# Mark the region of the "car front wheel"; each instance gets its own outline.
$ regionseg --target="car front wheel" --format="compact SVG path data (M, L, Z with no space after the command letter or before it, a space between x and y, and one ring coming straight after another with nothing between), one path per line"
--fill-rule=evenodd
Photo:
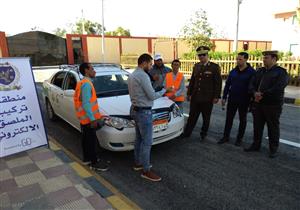
M46 101L46 106L47 116L51 121L55 121L57 119L57 115L55 113L51 105L51 104L47 98Z

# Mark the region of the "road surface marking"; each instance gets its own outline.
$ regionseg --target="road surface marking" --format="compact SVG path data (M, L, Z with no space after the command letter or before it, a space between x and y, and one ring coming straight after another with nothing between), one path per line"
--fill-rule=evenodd
M281 139L279 139L280 142L284 144L291 145L289 146L294 146L298 148L300 148L300 144L292 141ZM264 137L267 139L269 139L269 137Z
M292 141L281 139L280 138L280 142L284 144L285 144L299 148L300 148L300 144ZM189 115L185 113L182 114L186 117L189 117ZM268 137L265 138L268 139Z
M299 105L289 104L285 104L283 105L295 108L300 108L300 106Z

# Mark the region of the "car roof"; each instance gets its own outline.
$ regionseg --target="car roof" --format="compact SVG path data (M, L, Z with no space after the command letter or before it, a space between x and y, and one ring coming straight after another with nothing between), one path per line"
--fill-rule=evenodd
M91 64L94 68L95 72L96 70L97 75L112 73L127 73L127 71L123 70L121 65L117 64L109 63L91 63ZM79 65L77 64L73 65L61 65L58 67L64 71L73 71L78 73L79 75Z

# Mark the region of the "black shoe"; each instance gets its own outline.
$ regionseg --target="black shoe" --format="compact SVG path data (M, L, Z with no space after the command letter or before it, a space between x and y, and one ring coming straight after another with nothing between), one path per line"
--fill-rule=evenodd
M241 146L242 144L242 140L241 139L237 139L234 145L237 146Z
M259 151L259 148L256 147L252 145L248 148L244 148L245 153L246 152L250 152Z
M206 133L202 133L201 131L200 136L203 141L206 137L208 135Z
M108 165L102 161L103 162L98 162L90 164L90 168L93 170L98 171L107 171L108 169Z
M274 158L278 156L278 153L276 152L270 152L269 154L269 158Z
M180 138L183 138L181 139L185 138L189 138L190 136L190 135L183 133L180 135Z
M229 138L224 137L217 142L219 144L223 144L229 142Z

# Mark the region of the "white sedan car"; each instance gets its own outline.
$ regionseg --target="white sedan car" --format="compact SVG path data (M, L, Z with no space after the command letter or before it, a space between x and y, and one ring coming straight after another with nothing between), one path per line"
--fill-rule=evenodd
M104 148L113 151L127 151L134 149L135 133L135 124L130 115L130 108L131 104L128 91L127 81L129 73L121 69L120 66L112 64L92 64L97 74L93 81L97 95L100 112L110 118L101 129L97 130L97 135L100 145ZM48 117L53 121L58 116L80 131L80 123L76 116L73 101L73 97L76 84L82 77L78 71L78 66L63 66L61 70L56 73L43 83L43 93ZM184 118L177 105L166 97L163 97L155 100L152 108L153 116L153 145L168 141L177 137L183 132Z

